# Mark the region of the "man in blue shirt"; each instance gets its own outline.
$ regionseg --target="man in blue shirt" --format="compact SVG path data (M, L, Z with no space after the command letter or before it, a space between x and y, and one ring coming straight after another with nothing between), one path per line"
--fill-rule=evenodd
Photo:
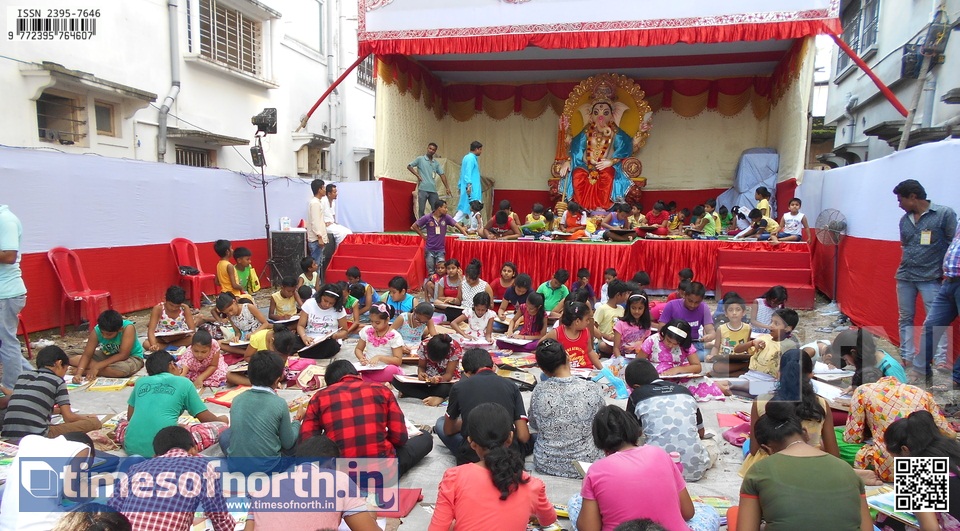
M22 226L18 218L12 213L7 205L0 205L0 361L3 367L2 387L11 391L22 371L33 369L22 355L21 346L17 337L18 315L24 308L27 290L22 279L19 254L22 236Z
M441 167L434 157L438 148L436 143L430 142L427 148L426 155L417 156L406 168L418 178L418 219L425 215L425 204L429 203L433 207L439 197L435 181L435 175L439 175L446 191L447 195L452 195L445 175Z
M470 215L470 203L475 200L482 202L482 188L480 170L479 172L478 158L482 152L482 144L478 141L473 141L470 146L470 152L463 157L460 172L459 188L460 196L456 214L453 219L458 222L466 217Z

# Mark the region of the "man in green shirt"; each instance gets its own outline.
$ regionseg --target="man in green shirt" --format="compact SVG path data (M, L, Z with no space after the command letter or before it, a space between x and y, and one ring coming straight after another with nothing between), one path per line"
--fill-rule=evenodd
M406 168L418 178L418 213L417 220L425 215L425 205L428 199L432 209L439 197L435 182L435 174L441 177L447 195L452 195L446 178L441 167L434 157L438 147L436 143L430 142L427 148L426 155L417 156Z
M185 410L202 423L217 422L229 424L229 418L225 416L216 416L208 410L197 392L192 381L182 376L170 353L164 350L155 352L147 358L146 365L148 376L138 379L128 400L127 417L129 421L125 431L123 445L127 454L154 457L153 441L157 433L165 427L177 425L179 417Z
M291 455L299 435L301 419L305 411L306 402L296 412L296 421L291 421L287 401L277 395L276 390L282 377L285 363L282 357L274 351L261 350L255 353L249 361L248 375L253 388L234 399L231 408L232 427L221 434L220 447L229 458L256 458L237 463L237 468L246 472L258 471L269 472L281 468L281 455ZM235 429L240 435L233 441L232 433ZM231 471L235 468L231 462Z
M569 278L569 271L565 269L559 269L554 275L552 279L542 284L537 288L536 292L544 296L544 308L549 311L551 317L559 317L563 311L563 303L570 292L568 287L565 284Z

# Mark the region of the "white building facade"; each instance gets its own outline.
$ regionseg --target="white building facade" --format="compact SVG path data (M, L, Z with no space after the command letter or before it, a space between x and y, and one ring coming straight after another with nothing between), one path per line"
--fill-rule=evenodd
M913 122L909 145L943 139L954 134L953 129L960 116L960 106L952 103L960 97L960 38L953 29L960 18L960 0L843 0L841 10L845 41L893 92L908 110L917 91L922 91ZM835 46L825 123L837 126L833 154L824 154L819 159L834 167L878 158L891 154L899 141L906 120L880 92L873 82L854 62ZM941 59L934 62L925 80L918 83L916 75L922 60L916 45L922 44L935 14L942 6L949 24L947 47Z
M0 130L0 145L57 149L62 151L196 166L219 167L247 173L259 172L252 164L250 148L257 128L251 124L251 117L272 106L278 110L278 132L262 139L267 175L317 177L330 181L373 180L375 85L371 56L318 107L304 129L297 132L302 118L329 86L357 59L357 2L345 0L88 0L81 11L63 1L54 0L38 10L6 8L3 45L0 49L0 111L7 125Z

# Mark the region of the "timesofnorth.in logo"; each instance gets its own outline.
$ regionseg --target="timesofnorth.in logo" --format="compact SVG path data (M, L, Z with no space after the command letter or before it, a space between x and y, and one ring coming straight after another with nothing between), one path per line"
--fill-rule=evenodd
M78 502L109 498L125 512L169 512L175 500L195 500L198 507L228 499L245 498L253 510L295 512L342 511L349 503L356 506L356 499L363 499L371 511L394 511L398 509L399 491L399 468L396 458L368 459L315 459L211 458L193 457L159 457L144 461L117 472L90 471L87 460L64 458L24 458L19 461L20 512L50 511L50 504L66 500Z

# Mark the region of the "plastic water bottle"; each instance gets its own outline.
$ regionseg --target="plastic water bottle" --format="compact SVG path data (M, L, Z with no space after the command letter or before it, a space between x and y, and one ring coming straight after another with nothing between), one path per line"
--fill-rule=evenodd
M677 452L674 451L669 453L669 454L675 465L682 475L684 469L683 465L681 461L681 455Z

